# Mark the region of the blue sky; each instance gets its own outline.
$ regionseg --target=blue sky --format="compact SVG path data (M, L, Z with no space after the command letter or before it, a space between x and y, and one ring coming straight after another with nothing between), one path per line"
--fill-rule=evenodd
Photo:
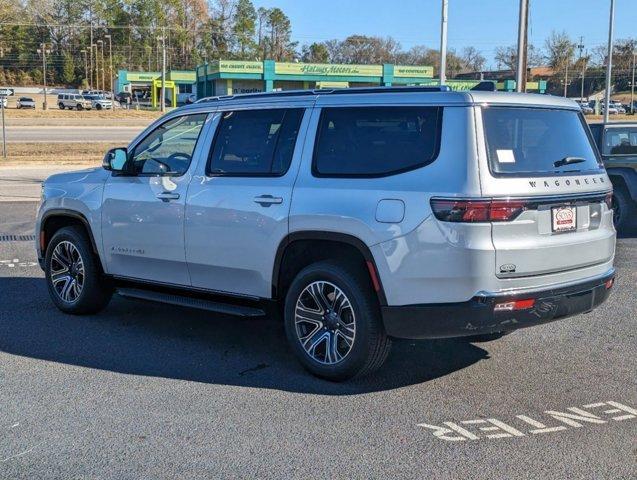
M291 19L293 30L293 39L303 44L335 38L342 39L353 33L395 37L405 49L420 43L436 49L439 44L439 28L441 0L253 0L256 7L281 7ZM463 47L472 46L478 48L487 59L488 65L495 66L493 60L494 49L498 46L516 44L519 0L449 0L449 47L460 51ZM543 47L544 40L553 30L566 31L574 40L584 35L584 44L588 49L607 42L608 26L609 0L530 0L529 40L537 46ZM637 0L616 0L616 38L637 37Z

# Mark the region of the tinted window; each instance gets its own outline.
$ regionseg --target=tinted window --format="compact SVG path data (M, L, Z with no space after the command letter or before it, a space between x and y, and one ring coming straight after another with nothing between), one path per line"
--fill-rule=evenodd
M298 132L304 109L274 109L272 110L251 110L224 112L217 133L214 146L210 156L209 174L248 175L280 175L286 172L291 162Z
M204 124L207 114L197 114L195 115L186 115L174 118L164 123L155 129L136 146L132 154L134 172L144 174L183 175L189 167L199 134Z
M620 127L622 128L613 127L606 130L603 147L603 153L607 155L637 155L637 127Z
M314 156L314 174L321 176L382 176L423 166L433 161L437 155L440 135L442 108L436 107L358 107L356 108L326 108L322 110Z
M506 107L485 107L482 112L491 172L499 174L542 175L554 173L575 172L597 170L601 168L580 112L566 110ZM564 163L569 158L576 161L570 163Z

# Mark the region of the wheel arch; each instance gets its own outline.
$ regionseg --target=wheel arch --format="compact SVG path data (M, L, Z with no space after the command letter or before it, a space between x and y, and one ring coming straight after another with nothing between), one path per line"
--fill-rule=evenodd
M97 246L90 224L86 218L82 213L73 210L65 209L50 209L43 216L40 225L38 236L41 252L44 257L46 249L50 240L58 230L67 226L76 225L82 226L85 230L89 238L93 252L99 257L99 252Z
M329 252L343 246L343 254L347 251L358 253L363 261L371 284L377 295L380 305L387 305L387 301L376 263L369 247L359 238L348 234L324 231L301 231L288 234L280 243L275 256L272 278L272 299L280 299L289 284L291 274L318 260L324 259ZM317 244L327 247L323 254L315 257L304 257L303 260L297 262L290 254L303 244ZM288 269L288 262L292 262L295 268Z
M633 201L637 201L637 171L631 168L613 167L607 168L607 173L614 186L621 181L628 192Z

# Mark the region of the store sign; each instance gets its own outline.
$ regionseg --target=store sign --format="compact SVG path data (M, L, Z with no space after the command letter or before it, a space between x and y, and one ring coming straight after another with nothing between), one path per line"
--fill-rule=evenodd
M232 73L255 74L263 74L263 66L262 62L254 61L242 61L220 60L212 63L209 68L208 73Z
M404 66L396 65L394 68L394 77L409 78L414 78L418 77L423 78L433 78L433 66Z
M354 65L332 64L289 63L275 63L275 72L277 75L324 76L351 76L374 77L381 77L383 73L383 67L380 65Z
M196 75L194 71L170 71L169 76L170 80L174 81L183 82L196 82Z
M150 82L160 77L161 75L160 73L156 72L143 73L139 72L127 72L126 77L126 82Z

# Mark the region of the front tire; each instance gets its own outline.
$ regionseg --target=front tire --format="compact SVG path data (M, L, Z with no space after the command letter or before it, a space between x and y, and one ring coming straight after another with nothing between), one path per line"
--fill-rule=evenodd
M60 110L64 110L65 108L65 107L63 103L59 103L58 105Z
M76 107L77 110L79 111L83 110L83 106L78 104Z
M305 268L296 276L286 294L284 317L286 333L289 344L302 365L315 376L334 381L340 381L367 374L379 368L385 362L392 343L384 331L377 299L365 274L353 268L347 268L332 262L319 262Z
M77 315L94 314L106 307L112 297L113 289L104 277L97 257L92 251L90 240L82 228L75 226L61 228L52 238L47 247L45 259L45 273L49 293L55 305L63 312Z

